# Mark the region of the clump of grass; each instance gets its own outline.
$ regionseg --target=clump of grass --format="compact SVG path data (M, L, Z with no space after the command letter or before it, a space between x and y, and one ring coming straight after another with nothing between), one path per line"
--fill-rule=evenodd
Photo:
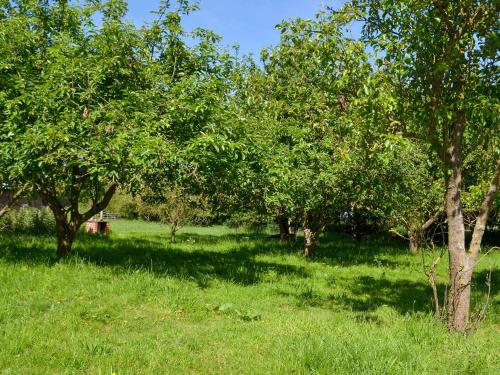
M225 303L215 307L215 311L230 316L235 316L244 321L250 322L251 321L256 321L261 319L261 314L255 310L251 310L241 311L234 307L233 303Z
M55 233L55 219L50 209L46 208L38 208L24 207L16 210L10 210L0 218L0 233L9 234L21 234L44 235L50 235Z

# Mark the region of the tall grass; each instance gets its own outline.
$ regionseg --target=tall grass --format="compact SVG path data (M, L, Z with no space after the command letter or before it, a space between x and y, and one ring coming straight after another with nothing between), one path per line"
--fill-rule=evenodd
M49 208L36 208L24 207L17 210L8 211L5 215L0 218L0 233L17 234L48 235L55 232L55 219L53 214Z
M308 261L300 255L300 244L280 244L262 234L226 228L184 228L176 245L169 244L168 229L158 224L125 221L113 223L111 238L80 236L75 245L76 256L64 261L55 259L54 238L23 235L2 235L0 243L0 374L361 374L493 374L499 371L498 349L499 297L495 285L487 321L471 336L450 335L432 316L431 292L420 269L420 258L407 254L405 245L379 236L357 240L339 235L322 238L317 258ZM484 300L486 275L493 266L493 279L498 280L499 254L494 254L480 263L474 279L473 298L476 307ZM440 294L444 291L446 263L439 268Z

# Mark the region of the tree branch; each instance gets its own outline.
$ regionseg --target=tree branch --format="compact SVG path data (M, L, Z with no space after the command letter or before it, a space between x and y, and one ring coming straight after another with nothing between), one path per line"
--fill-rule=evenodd
M52 190L48 188L44 184L40 183L36 183L36 189L38 193L47 203L49 207L52 211L54 215L55 219L59 226L63 226L66 231L68 228L68 219L66 211L60 201L56 198L55 187L52 187Z
M70 205L69 210L71 214L71 221L77 221L75 222L81 221L81 215L79 212L79 204L81 192L83 178L78 175L78 168L74 167L72 171L72 179L71 190Z
M389 232L392 233L397 236L405 240L409 240L410 239L406 237L401 234L395 229L393 228L394 229L390 229Z
M425 231L431 227L438 219L444 212L441 208L439 211L438 211L428 220L421 226L421 230L424 231Z
M25 185L17 191L9 200L4 207L0 209L0 217L2 217L18 200L28 189L28 185Z
M490 211L493 205L493 202L499 189L500 179L500 159L497 163L493 178L488 191L481 207L479 215L477 218L471 242L469 249L469 255L472 266L476 263L480 249L481 245L482 238L486 229L486 225Z
M100 202L93 202L92 206L87 212L82 215L81 214L82 222L90 220L92 217L107 207L115 192L116 192L117 186L118 185L114 184L105 192L104 196Z

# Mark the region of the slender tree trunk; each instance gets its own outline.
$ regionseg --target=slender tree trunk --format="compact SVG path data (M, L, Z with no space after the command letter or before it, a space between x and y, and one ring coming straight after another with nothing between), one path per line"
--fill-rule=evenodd
M311 257L313 256L316 245L316 243L317 233L315 232L310 228L304 228L304 256L307 257Z
M310 214L306 214L305 217L303 226L304 230L304 257L313 257L316 246L317 240L321 231L320 227L316 224L314 220Z
M290 237L289 225L289 221L287 217L286 216L282 216L279 218L280 236L280 241L285 242L285 241L289 241Z
M465 231L459 189L461 178L460 168L454 169L448 180L447 193L448 241L450 264L450 291L447 305L448 327L454 331L463 332L468 328L469 322L471 287L473 270L478 258L488 216L499 188L500 178L500 162L498 162L490 187L481 207L479 215L476 222L468 254L465 248Z
M171 239L170 242L175 244L176 242L176 236L177 228L177 224L173 223L170 226L171 235Z
M422 233L419 232L419 230L411 230L408 232L409 238L409 252L412 254L417 254L421 244L422 238Z
M448 325L451 330L459 332L464 332L467 328L469 321L470 298L472 271L466 251L465 236L465 230L460 191L462 180L460 161L459 155L457 150L458 146L452 145L448 151L450 174L447 179L446 208L448 223L449 274L450 278L450 285L449 294L447 298L447 311Z

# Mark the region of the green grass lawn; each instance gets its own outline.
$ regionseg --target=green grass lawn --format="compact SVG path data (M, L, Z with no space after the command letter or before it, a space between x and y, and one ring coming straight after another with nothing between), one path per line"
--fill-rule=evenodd
M500 370L499 353L500 344L499 325L500 297L494 284L487 321L471 336L450 335L432 316L431 291L421 270L421 257L407 254L405 244L379 237L356 240L340 235L323 237L315 259L307 260L300 255L301 244L283 245L265 235L223 228L184 228L179 236L179 244L169 245L169 232L163 226L138 222L113 221L111 238L97 238L81 235L75 244L76 256L64 261L56 261L54 238L0 236L0 374L364 374L498 374ZM494 269L493 282L498 282L499 255L494 254L480 262L474 280L474 299L476 308L485 298L484 280L490 267ZM440 282L446 281L446 263L440 265Z

